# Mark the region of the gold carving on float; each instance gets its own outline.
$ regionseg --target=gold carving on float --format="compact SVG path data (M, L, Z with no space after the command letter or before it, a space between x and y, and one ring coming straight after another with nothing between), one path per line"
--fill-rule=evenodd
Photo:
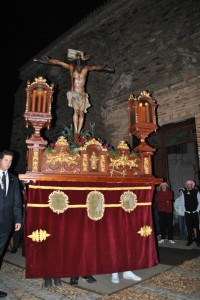
M38 152L34 151L33 154L33 171L38 170Z
M128 101L135 100L136 102L137 98L134 94L130 94Z
M62 213L66 210L68 209L68 203L69 205L68 197L64 192L60 191L53 191L49 196L49 201L48 199L49 205L49 206L53 212L58 213L56 214Z
M37 242L41 242L45 240L47 240L45 239L51 235L47 233L46 230L38 229L40 230L33 231L31 235L27 235L29 236L27 237L32 239L32 241Z
M44 79L41 75L40 77L34 79L34 80L31 84L29 80L27 83L27 88L29 88L34 85L40 83L38 84L43 84L52 90L54 86L54 84L49 85L49 83L48 85L46 81L48 80Z
M104 196L103 194L97 191L93 191L88 194L86 202L87 208L88 217L93 220L96 221L101 219L104 215L104 209L105 211L104 205L105 201Z
M152 231L152 228L151 227L146 225L147 226L143 226L140 230L141 231L136 232L139 233L141 236L146 237L148 236L151 235Z
M35 80L34 83L46 83L47 80L42 77L39 77L34 79Z
M98 169L97 168L97 164L99 159L95 153L96 152L93 152L90 158L91 165L91 169L94 170Z
M105 172L106 171L105 166L106 166L105 157L104 155L101 155L100 166L100 168L101 172Z
M139 94L141 95L137 98L140 99L140 97L145 97L143 96L150 98L151 98L151 96L149 92L150 91L143 91Z
M123 140L121 141L120 141L119 145L116 147L121 149L125 149L129 150L129 148L125 141Z
M60 152L58 152L54 149L51 153L47 153L46 156L46 165L56 166L59 162L61 166L61 170L63 173L64 166L71 167L78 165L77 158L76 156L72 155L71 155L65 150L68 149L69 149L69 144L66 139L62 136L60 137L59 137L56 143L56 147L62 148L60 150Z
M120 157L120 158L115 159L111 158L111 163L108 165L112 168L111 171L111 177L115 171L116 172L117 172L123 175L126 175L126 171L124 169L121 173L116 170L117 169L119 169L121 167L126 168L124 167L129 167L129 169L133 168L134 167L138 167L137 160L138 159L130 160L129 161L128 156L123 153Z
M56 146L68 146L69 145L68 141L63 137L65 136L60 136L57 141L56 144Z
M102 151L108 152L107 151L107 149L105 148L103 148L102 144L100 142L93 138L93 139L90 140L86 142L86 144L84 146L80 147L80 150L86 150L87 147L91 145L96 145L100 147Z
M84 172L88 171L88 165L87 154L84 154L83 157L83 171L86 171Z
M149 160L146 156L144 159L144 172L145 174L149 174Z
M77 165L77 157L76 157L72 155L70 156L69 154L65 153L62 151L61 152L54 156L53 157L51 153L49 153L47 154L47 158L46 163L54 165L56 165L57 162L58 164L58 162L62 164L65 163L67 164L67 166Z
M120 198L120 202L122 206L122 207L125 211L130 213L132 211L136 208L137 204L137 195L134 193L130 191L127 191L123 193Z

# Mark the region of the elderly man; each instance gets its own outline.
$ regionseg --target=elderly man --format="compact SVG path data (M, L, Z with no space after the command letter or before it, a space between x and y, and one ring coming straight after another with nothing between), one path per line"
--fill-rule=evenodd
M190 246L193 242L193 233L195 228L196 234L196 240L197 246L200 246L200 238L199 221L200 201L200 193L195 188L195 182L192 180L187 180L185 186L186 187L181 194L181 201L182 209L184 210L185 214L185 219L187 228L188 236L188 241L186 245L186 246Z

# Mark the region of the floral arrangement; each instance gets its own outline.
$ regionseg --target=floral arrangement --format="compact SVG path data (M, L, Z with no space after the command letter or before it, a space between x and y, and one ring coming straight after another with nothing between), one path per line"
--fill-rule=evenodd
M94 138L89 130L85 131L81 131L81 132L78 136L74 136L72 126L68 127L69 126L65 126L62 131L62 137L63 135L66 139L68 141L71 153L73 153L78 149L81 147L82 147L90 140ZM102 146L108 150L109 155L116 157L120 156L119 155L117 150L115 150L113 146L109 144L104 140L99 138L95 138ZM45 149L45 151L50 152L51 152L54 150L56 142L50 142Z
M62 131L62 135L65 137L69 144L70 150L72 150L76 148L79 148L85 145L85 143L93 138L91 133L89 132L91 131L82 131L78 136L74 136L72 127L68 127L66 125Z
M56 143L54 142L53 144L52 142L48 144L45 149L46 152L52 152L54 150L55 146Z
M108 151L109 155L117 158L118 156L119 158L119 154L118 152L112 145L108 144L105 140L98 138L97 140L100 142L104 149L105 147Z

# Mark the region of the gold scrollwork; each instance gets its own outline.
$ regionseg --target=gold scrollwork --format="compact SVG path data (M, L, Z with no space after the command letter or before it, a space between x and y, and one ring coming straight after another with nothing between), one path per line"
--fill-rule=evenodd
M104 196L103 194L97 191L93 191L88 194L86 202L87 208L88 217L91 219L96 221L101 219L104 215L104 211L105 209L104 205L105 201Z
M58 190L53 192L49 195L49 201L48 199L49 205L49 206L53 212L58 213L56 214L62 213L66 210L68 209L68 203L69 205L68 196L63 192Z
M32 239L32 241L37 242L41 242L45 240L47 240L45 239L51 235L45 231L47 230L38 229L40 230L37 230L33 231L31 235L27 235L29 236L27 237Z
M100 166L100 168L101 172L105 172L106 170L106 166L105 168L106 163L105 156L103 155L101 155Z
M121 195L120 200L122 207L125 211L130 213L132 211L136 208L137 204L137 195L134 193L130 191L126 191Z
M87 154L83 154L83 171L86 172L88 171L88 159Z
M141 236L146 237L150 235L151 235L152 231L152 228L151 227L146 225L146 226L141 227L139 231L136 233L139 233Z
M119 145L116 147L119 149L124 149L129 150L129 148L125 141L123 140L121 141L120 141Z
M144 160L144 172L145 174L149 174L149 161L148 157L145 157Z
M111 158L110 168L111 167L119 169L117 168L122 167L127 167L125 166L129 167L129 169L136 167L138 167L137 159L131 160L129 159L127 155L123 154L122 154L120 158L116 159Z
M66 163L69 167L77 165L77 158L75 155L74 158L71 154L71 156L66 154L65 152L61 151L61 152L56 155L57 156L52 155L52 153L48 153L47 156L47 158L46 163L51 164L54 166L55 166L58 161L61 164Z
M34 151L33 154L33 171L38 169L38 152Z
M69 145L68 141L63 137L65 136L60 136L57 141L56 144L56 146L69 146Z

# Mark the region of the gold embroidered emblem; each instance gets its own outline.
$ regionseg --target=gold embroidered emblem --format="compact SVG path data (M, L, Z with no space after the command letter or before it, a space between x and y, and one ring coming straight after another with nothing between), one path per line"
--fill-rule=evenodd
M151 235L152 231L152 228L151 227L146 225L146 226L141 227L141 229L136 233L138 233L142 236L145 237Z
M88 217L91 219L96 221L101 219L103 217L105 208L104 205L105 201L104 196L103 194L97 191L93 191L88 194L86 202L87 208Z
M44 230L40 229L40 230L33 231L31 235L27 235L29 236L27 237L32 239L32 241L37 242L41 242L45 240L47 240L45 239L51 235L47 233L46 230Z
M137 195L134 193L130 191L127 191L125 192L121 195L120 200L122 207L125 211L130 213L132 211L136 208L137 204Z
M49 206L53 212L58 213L56 214L62 213L66 210L68 209L68 203L69 205L68 197L64 192L60 191L53 191L49 196L49 201L48 199L49 205Z

